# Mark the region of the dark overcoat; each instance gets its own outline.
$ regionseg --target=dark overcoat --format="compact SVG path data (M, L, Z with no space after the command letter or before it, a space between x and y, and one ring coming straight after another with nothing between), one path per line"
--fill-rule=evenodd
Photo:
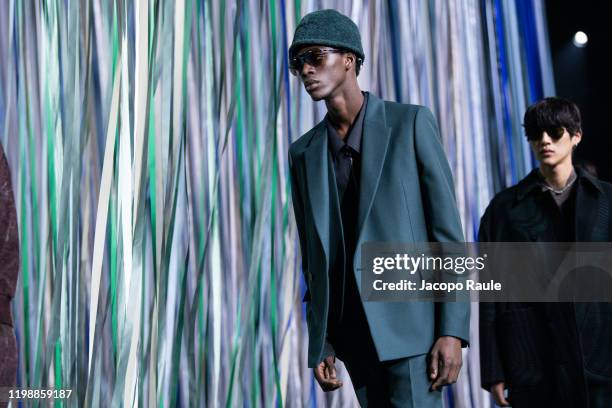
M608 387L612 380L612 309L609 303L480 303L480 350L482 387L488 390L495 383L502 381L508 385L513 406L544 406L587 407L589 403L587 376L592 384L594 379L603 387ZM541 190L537 168L516 185L497 194L490 203L481 220L478 239L482 242L551 242L558 241L549 209L554 203L548 191ZM576 168L577 178L574 193L573 242L608 242L612 237L612 220L609 213L612 203L612 184L601 181L582 169Z

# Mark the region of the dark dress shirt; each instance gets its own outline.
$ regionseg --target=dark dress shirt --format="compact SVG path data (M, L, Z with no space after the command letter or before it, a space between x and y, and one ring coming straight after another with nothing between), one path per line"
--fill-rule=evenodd
M336 241L342 246L337 253L345 255L336 257L332 261L332 266L330 272L330 301L328 319L328 338L334 350L341 358L349 352L347 348L347 340L355 333L364 333L367 325L352 267L358 236L358 209L360 182L361 156L361 146L365 113L367 106L367 94L364 93L364 102L354 122L348 131L346 137L342 140L326 116L326 122L329 143L328 147L332 156L341 215L342 233L342 239Z

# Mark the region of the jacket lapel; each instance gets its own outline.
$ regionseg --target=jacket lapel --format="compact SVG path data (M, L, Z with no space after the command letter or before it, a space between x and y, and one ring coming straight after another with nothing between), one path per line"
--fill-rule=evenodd
M608 239L606 228L608 224L609 214L609 209L606 201L601 199L600 193L602 191L598 180L580 168L577 168L578 180L575 208L576 208L575 225L576 241L580 242L601 241L607 241Z
M320 122L316 129L309 145L305 153L305 161L307 186L311 208L312 208L315 226L318 233L327 258L329 261L329 248L330 212L331 208L330 203L330 191L329 176L331 173L329 157L329 151L327 145L327 133L325 123Z
M358 246L361 241L362 230L370 213L373 201L379 182L388 146L390 134L390 128L387 128L384 101L369 92L368 103L366 109L364 121L362 140L362 153L361 158L362 162L361 166L358 220Z
M577 242L588 242L592 240L592 231L598 214L597 197L590 192L584 192L585 187L581 183L577 187L575 207L575 238Z

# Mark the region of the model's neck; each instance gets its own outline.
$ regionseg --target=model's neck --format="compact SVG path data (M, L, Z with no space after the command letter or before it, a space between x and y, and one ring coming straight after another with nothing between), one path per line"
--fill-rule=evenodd
M364 101L364 96L358 86L353 86L341 91L329 98L325 102L327 107L329 119L334 127L344 137L359 113Z
M541 174L544 176L546 183L550 186L555 189L561 189L565 187L573 171L573 166L570 160L570 162L566 164L561 164L554 166L541 165L540 170Z

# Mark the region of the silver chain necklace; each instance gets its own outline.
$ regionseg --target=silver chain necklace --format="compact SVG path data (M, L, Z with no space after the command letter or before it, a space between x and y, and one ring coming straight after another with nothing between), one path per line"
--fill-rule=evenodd
M543 184L544 187L550 191L551 191L556 194L561 194L563 193L572 186L577 179L577 177L573 177L569 183L566 186L559 190L557 190L550 186L545 182ZM574 175L574 173L571 174Z

